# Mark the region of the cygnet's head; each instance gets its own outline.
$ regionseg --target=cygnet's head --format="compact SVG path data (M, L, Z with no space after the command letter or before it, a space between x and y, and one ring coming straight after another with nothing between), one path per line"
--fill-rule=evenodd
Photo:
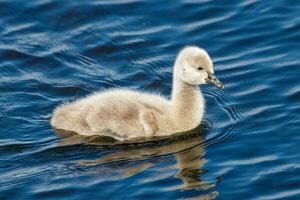
M213 63L210 57L206 51L205 50L195 46L189 46L181 50L177 57L175 65L175 70L176 74L182 81L187 83L191 85L200 85L210 83L221 89L225 88L224 87L224 84L220 82L220 81L214 74Z

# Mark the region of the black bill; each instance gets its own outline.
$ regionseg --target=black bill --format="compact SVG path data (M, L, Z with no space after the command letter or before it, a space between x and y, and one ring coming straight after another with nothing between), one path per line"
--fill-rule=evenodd
M224 85L214 74L208 73L208 79L207 77L206 82L212 84L220 89L224 89Z

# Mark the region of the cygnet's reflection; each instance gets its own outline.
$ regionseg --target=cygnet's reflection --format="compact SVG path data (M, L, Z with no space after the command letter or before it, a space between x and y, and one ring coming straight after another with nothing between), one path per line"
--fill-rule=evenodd
M205 171L203 167L206 161L204 157L204 147L203 126L201 126L189 132L175 134L174 136L166 138L157 138L151 141L145 141L142 143L139 141L129 141L129 143L124 143L116 142L112 139L95 137L94 138L88 137L83 137L76 134L67 136L65 132L58 131L58 135L65 136L60 140L60 145L68 145L82 143L86 143L100 145L106 145L110 144L118 149L95 160L81 160L79 165L88 166L107 165L107 164L119 162L134 162L135 164L130 166L122 165L121 169L121 173L122 178L131 176L155 165L154 157L165 156L164 159L175 157L176 163L175 168L179 169L176 175L182 182L178 189L195 189L206 190L212 188L216 184L213 184L202 181L201 176ZM215 197L217 195L210 195L211 197ZM147 162L137 162L140 161L146 161ZM154 180L157 177L153 177Z

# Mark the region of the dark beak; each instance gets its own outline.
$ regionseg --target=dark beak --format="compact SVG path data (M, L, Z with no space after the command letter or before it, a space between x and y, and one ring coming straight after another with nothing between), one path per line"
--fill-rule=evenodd
M224 89L224 85L215 75L208 72L208 79L207 77L206 82L212 84L220 89Z

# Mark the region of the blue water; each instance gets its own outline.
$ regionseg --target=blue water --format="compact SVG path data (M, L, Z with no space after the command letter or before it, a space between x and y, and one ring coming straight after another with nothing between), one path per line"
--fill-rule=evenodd
M300 1L288 0L259 1L253 0L210 1L176 0L155 1L141 0L94 0L90 1L58 0L0 0L0 199L191 199L300 199L300 16ZM156 141L142 143L120 144L109 141L56 132L51 128L49 121L53 109L62 102L72 100L102 89L120 87L150 91L157 91L169 97L172 80L172 67L176 55L182 47L190 44L201 46L209 52L215 64L215 72L226 85L225 90L221 91L210 86L201 87L207 103L204 125L193 131Z

